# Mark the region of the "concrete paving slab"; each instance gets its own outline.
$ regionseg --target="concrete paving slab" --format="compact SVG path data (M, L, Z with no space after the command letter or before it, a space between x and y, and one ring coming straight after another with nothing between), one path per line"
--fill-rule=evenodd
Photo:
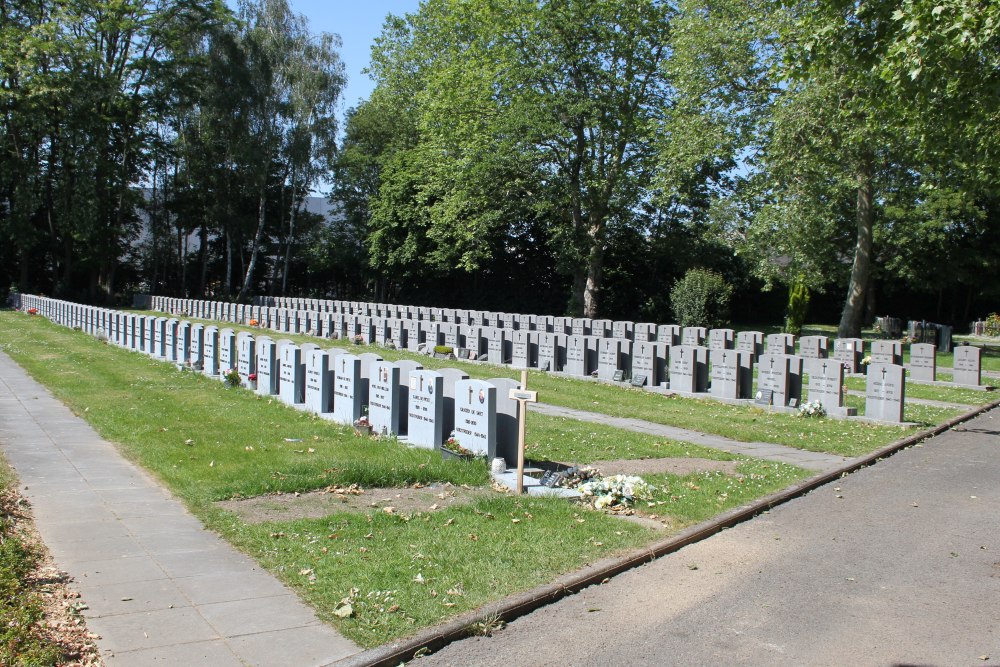
M169 652L165 652L163 648L140 650L121 653L105 659L106 667L171 667L183 665L198 666L204 665L214 667L244 667L245 663L236 656L224 640L212 640L171 646Z
M359 652L360 648L317 619L316 614L270 574L208 530L146 472L124 459L119 452L29 377L5 355L0 352L0 445L18 474L19 486L31 503L39 531L57 565L72 576L88 607L84 612L90 631L101 636L97 643L109 665L293 665L328 664Z

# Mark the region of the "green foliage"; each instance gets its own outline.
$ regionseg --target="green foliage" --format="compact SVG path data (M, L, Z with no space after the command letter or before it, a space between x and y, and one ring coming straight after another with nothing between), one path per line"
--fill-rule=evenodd
M996 313L991 313L985 320L984 332L987 336L991 336L995 337L1000 336L1000 314Z
M787 312L784 331L796 336L800 335L807 316L810 300L810 291L804 282L800 281L796 281L789 289Z
M674 285L670 292L672 308L676 322L682 326L702 326L708 328L718 328L724 326L728 321L730 303L732 296L732 287L721 275L711 270L699 269L691 269L679 280Z
M436 345L434 348L434 352L438 354L451 354L455 351L451 346L441 345Z

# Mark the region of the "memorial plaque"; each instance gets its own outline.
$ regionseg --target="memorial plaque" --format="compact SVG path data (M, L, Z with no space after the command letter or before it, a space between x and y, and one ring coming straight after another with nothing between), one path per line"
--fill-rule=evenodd
M932 344L920 343L915 343L910 346L910 360L909 365L910 377L913 381L924 382L932 382L936 380L936 346Z
M903 421L905 386L905 369L899 365L887 364L874 362L869 365L866 386L866 407L865 416L872 419L897 423Z

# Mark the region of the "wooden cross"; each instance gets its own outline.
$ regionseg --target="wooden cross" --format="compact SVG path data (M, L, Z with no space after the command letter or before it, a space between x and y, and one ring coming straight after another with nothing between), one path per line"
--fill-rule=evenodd
M510 389L509 398L517 401L519 405L518 418L518 455L517 478L517 495L523 494L523 484L525 457L526 419L527 402L537 402L537 392L526 390L528 372L524 370L521 374L520 389Z

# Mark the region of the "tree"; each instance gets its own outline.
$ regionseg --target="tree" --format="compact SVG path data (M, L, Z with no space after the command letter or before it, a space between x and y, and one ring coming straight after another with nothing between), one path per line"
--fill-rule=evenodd
M653 163L656 120L667 102L668 88L661 66L669 54L669 8L653 0L626 2L619 0L519 0L515 2L430 0L416 14L388 24L373 54L373 72L379 89L407 89L420 138L391 171L383 168L379 195L371 205L373 253L402 258L425 257L435 265L452 264L471 271L492 255L489 240L519 215L545 220L549 243L558 251L561 268L574 280L570 311L597 316L609 226L634 224L636 207L645 199Z

